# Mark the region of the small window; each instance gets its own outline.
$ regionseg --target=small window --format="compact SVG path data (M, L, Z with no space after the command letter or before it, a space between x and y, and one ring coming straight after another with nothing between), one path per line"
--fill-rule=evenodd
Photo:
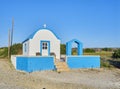
M25 42L25 44L24 47L25 45L24 49L25 53L27 51L26 44Z
M46 50L47 48L47 42L43 42L42 45L42 49Z

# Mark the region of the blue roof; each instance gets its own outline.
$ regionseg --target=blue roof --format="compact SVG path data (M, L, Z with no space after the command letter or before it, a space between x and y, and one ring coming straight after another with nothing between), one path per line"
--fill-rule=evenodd
M37 30L34 32L25 39L22 43L23 43L28 40L33 38L33 37L38 30Z
M25 39L22 43L26 42L28 40L33 38L37 31L42 30L49 30L44 28L43 29L39 29L35 31ZM52 33L59 39L58 35L57 37L56 34L53 33L53 30ZM50 29L49 31L51 31Z
M67 42L67 43L78 42L76 43L81 43L82 44L82 42L80 42L80 41L76 39L73 39Z

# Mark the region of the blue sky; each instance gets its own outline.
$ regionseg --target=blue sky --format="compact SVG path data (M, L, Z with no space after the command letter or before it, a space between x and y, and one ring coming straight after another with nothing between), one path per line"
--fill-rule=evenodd
M48 28L54 32L61 40L61 43L65 43L70 40L75 38L79 40L83 43L84 47L120 47L120 0L0 0L0 47L2 47L7 46L8 42L8 31L9 27L11 30L12 22L12 18L14 18L14 43L19 43L21 42L32 33L38 29L43 27L43 24L46 23Z

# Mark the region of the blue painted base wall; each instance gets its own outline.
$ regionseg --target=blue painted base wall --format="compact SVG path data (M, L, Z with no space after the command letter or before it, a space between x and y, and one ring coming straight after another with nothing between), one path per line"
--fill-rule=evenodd
M100 68L100 56L67 56L67 63L69 67L70 68L72 69L77 68L75 69L80 68Z
M28 72L38 71L45 70L54 70L54 57L50 56L51 57L16 57L16 69L19 70L25 71Z

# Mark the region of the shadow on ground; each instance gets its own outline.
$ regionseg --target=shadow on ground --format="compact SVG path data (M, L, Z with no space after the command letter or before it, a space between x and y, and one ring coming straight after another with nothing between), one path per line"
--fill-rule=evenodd
M108 60L111 66L112 65L115 67L120 69L120 61L116 60Z

